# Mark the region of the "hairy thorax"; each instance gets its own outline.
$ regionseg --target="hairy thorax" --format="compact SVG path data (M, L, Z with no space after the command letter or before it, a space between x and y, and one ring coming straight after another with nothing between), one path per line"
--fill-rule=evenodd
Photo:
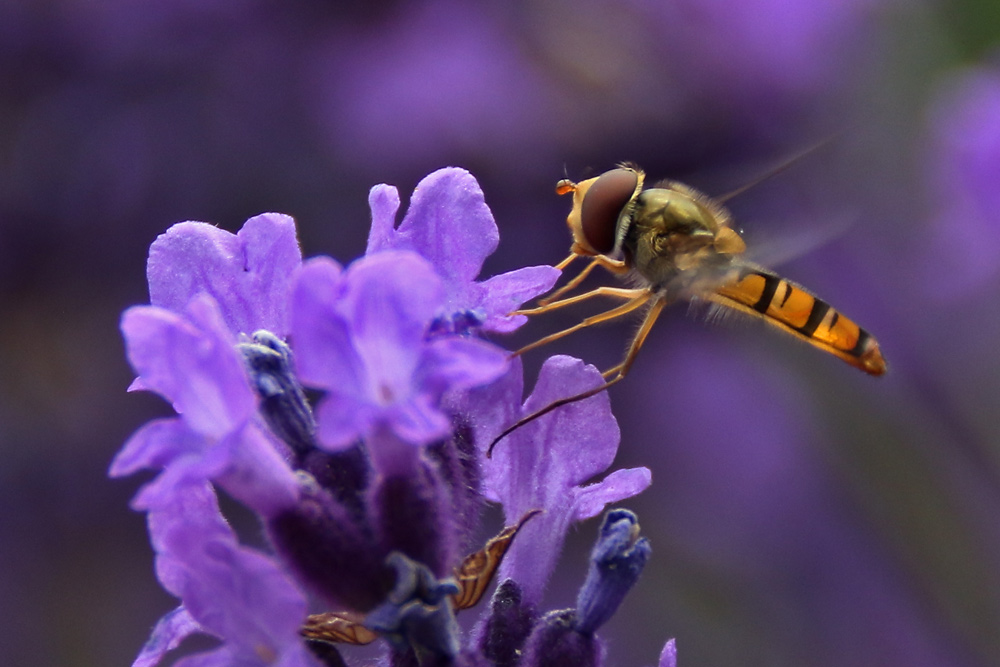
M637 197L632 215L632 224L623 244L623 251L631 257L636 277L672 299L690 296L694 292L700 291L702 282L717 280L731 264L731 256L720 252L717 246L720 227L716 213L688 194L671 188L653 188L643 192Z

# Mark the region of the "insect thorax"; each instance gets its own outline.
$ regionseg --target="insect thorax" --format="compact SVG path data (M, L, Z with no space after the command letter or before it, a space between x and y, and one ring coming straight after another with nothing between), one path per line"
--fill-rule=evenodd
M637 197L629 229L623 245L626 255L630 256L635 272L655 289L667 291L672 297L685 297L696 282L707 274L714 274L730 265L731 258L718 252L715 247L716 235L720 227L719 221L706 207L686 193L664 188L653 188L643 192Z

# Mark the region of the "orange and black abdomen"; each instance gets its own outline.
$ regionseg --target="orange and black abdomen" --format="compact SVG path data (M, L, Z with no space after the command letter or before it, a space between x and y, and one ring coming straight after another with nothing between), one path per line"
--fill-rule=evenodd
M872 375L883 375L887 368L875 339L861 327L803 288L767 271L756 268L742 268L736 281L720 286L710 298L714 302L761 318L773 325L841 358L848 363Z

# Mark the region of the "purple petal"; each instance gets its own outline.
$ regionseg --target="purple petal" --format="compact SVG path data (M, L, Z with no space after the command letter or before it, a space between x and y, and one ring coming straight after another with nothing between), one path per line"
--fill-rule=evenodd
M339 310L339 300L344 289L342 268L329 257L317 257L306 262L296 274L292 296L292 337L294 344L296 368L301 382L325 389L337 389L344 394L358 394L364 382L364 370L352 342L349 322Z
M441 281L427 261L418 255L408 252L388 251L359 259L348 268L344 278L348 285L342 309L351 324L354 346L366 366L368 379L367 395L370 401L386 404L407 398L413 390L412 382L420 360L420 353L429 324L441 306L443 295Z
M148 510L147 519L151 543L158 557L156 565L158 579L167 591L182 599L186 581L184 553L211 538L232 531L219 511L215 492L207 480L190 480L185 484L170 485L170 492L150 495L150 502L138 509ZM185 526L190 530L186 533L180 533L176 528ZM186 537L186 541L177 539L182 536ZM167 477L168 471L159 477Z
M207 484L224 469L226 463L215 456L185 456L174 461L155 478L140 489L129 505L137 511L146 511L159 509L175 504L177 498L183 495L185 489L197 484Z
M509 313L528 300L548 290L559 276L559 271L551 267L530 267L499 276L482 283L475 282L485 258L495 250L499 238L497 229L478 184L468 172L455 168L439 170L426 177L415 190L408 212L398 230L393 227L399 203L398 192L389 186L378 186L370 191L369 202L372 212L372 222L367 251L369 255L389 249L414 251L429 260L444 281L445 303L438 314L448 321L454 314L481 313L485 318L483 329L505 333L514 330L526 320L523 316L508 317Z
M370 431L378 420L379 412L377 407L364 401L360 401L350 396L335 396L322 400L316 409L317 427L316 434L320 444L328 451L340 451L354 445L361 435Z
M488 446L494 437L521 417L520 409L523 393L523 372L521 358L514 358L509 363L507 372L498 379L488 385L465 391L450 394L446 398L446 405L451 412L472 417L470 425L473 432L473 437L480 454L484 456ZM487 500L500 503L501 499L496 490L507 488L502 482L504 473L501 466L488 463L483 468L484 481L482 491Z
M258 647L270 647L275 655L280 653L279 647L298 640L298 629L306 617L305 598L296 590L294 582L267 557L230 541L217 540L206 545L205 549L192 556L190 575L191 579L185 595L185 604L195 618L202 619L206 627L215 627L216 634L257 652Z
M130 307L123 315L121 325L125 338L129 360L142 379L142 385L169 399L194 431L213 437L219 437L245 421L256 408L256 399L247 381L242 362L234 347L234 340L222 321L214 301L209 295L200 295L190 302L184 315L153 306Z
M433 404L430 398L424 395L416 395L412 400L393 406L387 421L395 433L403 440L416 445L426 445L446 437L450 433L452 426L451 422L442 411Z
M283 652L277 661L265 666L268 667L321 667L320 661L315 658L307 647L302 642L289 645Z
M529 510L539 508L545 512L524 527L502 563L500 576L514 578L522 587L527 602L538 603L562 546L563 539L576 514L577 486L605 469L614 457L619 437L617 425L610 411L608 396L603 393L561 408L516 430L497 446L492 459L485 467L487 487L502 501L508 521L515 520ZM603 381L598 370L578 360L567 357L552 357L543 364L534 393L525 404L522 414L528 414L558 398L571 395L596 386Z
M421 366L425 385L433 388L461 390L483 385L493 381L505 373L510 362L506 351L490 343L474 338L454 337L432 339L427 345Z
M331 392L330 401L342 395L357 402L385 406L409 399L414 392L413 380L417 370L428 325L441 304L441 282L425 259L409 252L388 251L359 259L341 275L331 260L313 259L303 267L296 284L293 326L299 372L302 380Z
M289 464L285 461L268 435L254 425L249 425L238 433L227 437L213 452L222 460L221 472L214 477L229 494L264 517L271 517L295 505L299 497L298 478Z
M525 600L537 604L561 549L566 532L573 521L599 513L606 503L633 495L648 485L650 471L643 469L616 472L603 481L582 489L578 486L605 470L614 459L619 439L619 431L606 394L602 392L584 400L564 406L516 430L499 443L484 470L487 493L500 499L509 522L532 509L543 509L544 513L524 527L501 565L500 578L511 577L521 585ZM517 405L509 395L517 383L509 375L491 387L471 393L465 407L475 408L477 404L486 413L473 413L474 422L482 419L488 426L475 434L487 444L502 428L558 399L586 391L604 382L597 369L576 359L556 356L547 360L541 369L535 390L522 409L497 426L504 409L482 406L484 399L505 400Z
M282 336L288 333L287 299L291 275L301 260L293 219L285 215L270 213L250 218L236 236L206 223L188 222L176 224L155 240L151 247L147 268L151 303L179 313L191 298L202 292L211 294L219 304L222 315L230 331L249 333L262 328Z
M526 602L537 605L541 602L547 581L555 567L567 532L571 524L573 511L572 500L565 498L549 498L546 505L537 504L536 508L544 509L543 513L530 521L520 530L516 539L503 560L498 576L500 580L511 578L520 583ZM504 502L505 515L513 510Z
M274 656L264 647L259 647L260 653L248 653L246 648L226 644L215 649L182 658L175 663L173 667L321 667L321 663L315 659L304 645L288 645L280 656Z
M146 643L143 647L139 655L133 663L132 667L152 667L158 664L165 654L177 647L187 637L195 633L204 632L202 626L196 622L182 605L167 614L158 621Z
M659 660L658 667L676 667L677 662L676 641L675 639L671 639L666 642L660 655Z
M494 252L499 242L499 234L491 212L485 203L483 193L475 179L469 172L458 168L445 168L434 172L423 179L414 191L408 210L397 232L397 247L411 249L428 259L450 288L470 283L478 276L485 258Z
M179 491L173 502L165 502L150 512L150 535L157 552L157 569L165 586L181 599L193 619L226 642L241 649L240 653L247 656L280 656L287 648L299 644L298 629L306 615L306 600L290 577L266 555L239 545L233 532L219 512L216 498L210 487L203 484L193 484Z
M130 475L141 469L158 469L163 468L179 456L199 451L204 445L204 437L191 431L181 418L157 419L146 424L130 437L113 461L109 471L110 477L120 477Z
M602 513L606 506L634 496L649 487L651 483L651 472L647 467L615 470L600 482L580 488L576 495L574 520L579 521L594 517Z
M396 239L395 223L400 203L399 191L394 187L382 184L371 188L369 195L369 206L371 211L372 221L365 255L395 248Z
M426 260L409 251L387 251L356 260L342 275L330 260L312 260L303 267L296 284L293 330L301 379L329 391L318 409L318 437L323 444L335 450L347 446L379 422L391 423L400 435L424 444L429 437L441 438L444 417L427 401L421 381L435 381L434 368L428 368L423 349L429 324L442 303L442 283Z
M608 468L615 457L620 439L620 431L610 408L610 399L605 391L593 397L561 407L540 420L533 435L545 443L544 456L558 466L559 475L569 487L582 483ZM545 361L534 389L524 406L524 413L528 414L544 407L556 400L574 395L595 387L603 381L597 369L577 359L565 356L554 356Z
M516 310L529 300L548 291L555 283L561 274L559 270L549 266L535 266L518 269L489 279L479 285L482 294L479 306L488 315L482 329L502 333L506 333L515 330L526 322L527 317L522 315L508 316L512 311Z
M265 517L272 516L293 506L299 498L298 478L287 462L282 458L273 442L255 424L249 424L216 443L208 443L202 440L202 447L190 453L177 455L159 476L142 488L132 503L135 509L154 509L170 503L183 489L209 480L216 481L233 497Z

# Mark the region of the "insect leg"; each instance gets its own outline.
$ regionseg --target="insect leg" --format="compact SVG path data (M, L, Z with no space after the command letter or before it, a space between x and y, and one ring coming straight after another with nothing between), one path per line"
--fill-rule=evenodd
M579 330L598 323L612 320L625 315L641 307L653 297L654 293L646 289L632 290L620 290L616 288L598 288L597 290L535 310L551 309L565 304L569 301L575 302L601 294L609 294L629 298L622 292L638 292L627 303L602 313L586 318L579 323L566 329L546 336L514 352L511 356L519 356L529 351L564 337ZM612 290L612 292L602 292L602 290Z
M593 388L575 395L554 401L543 408L519 420L499 434L491 443L487 450L487 458L491 458L494 447L504 438L518 428L554 410L559 407L591 397L605 390L624 379L635 360L639 351L661 312L668 302L665 298L660 297L656 299L646 315L640 328L633 339L622 363L603 373L602 377L607 378L610 374L618 373L613 378ZM654 295L653 291L649 293L644 302Z
M538 307L529 309L521 309L510 314L519 315L538 315L567 306L579 303L595 296L608 296L625 299L633 299L649 291L645 288L638 288L634 289L624 288L618 288L603 286L583 294L542 305Z
M569 256L563 260L558 264L553 267L561 271L565 269L576 257L581 256L574 252L572 252Z
M622 363L615 367L604 372L602 376L606 378L611 375L617 373L614 380L615 382L625 377L633 364L639 351L661 312L668 302L665 298L660 298L655 301L646 315L642 324L633 339Z
M592 271L597 266L602 266L610 272L617 275L625 272L628 270L624 262L618 260L614 260L602 255L598 255L593 258L591 262L576 276L565 285L550 294L539 301L539 306L544 306L556 300L561 296L578 286ZM562 268L570 262L565 260L558 268ZM574 254L569 259L578 256Z
M589 264L575 277L560 288L551 293L550 295L538 301L539 306L545 306L554 301L564 294L570 291L579 285L590 273L597 264L597 260L594 260Z

